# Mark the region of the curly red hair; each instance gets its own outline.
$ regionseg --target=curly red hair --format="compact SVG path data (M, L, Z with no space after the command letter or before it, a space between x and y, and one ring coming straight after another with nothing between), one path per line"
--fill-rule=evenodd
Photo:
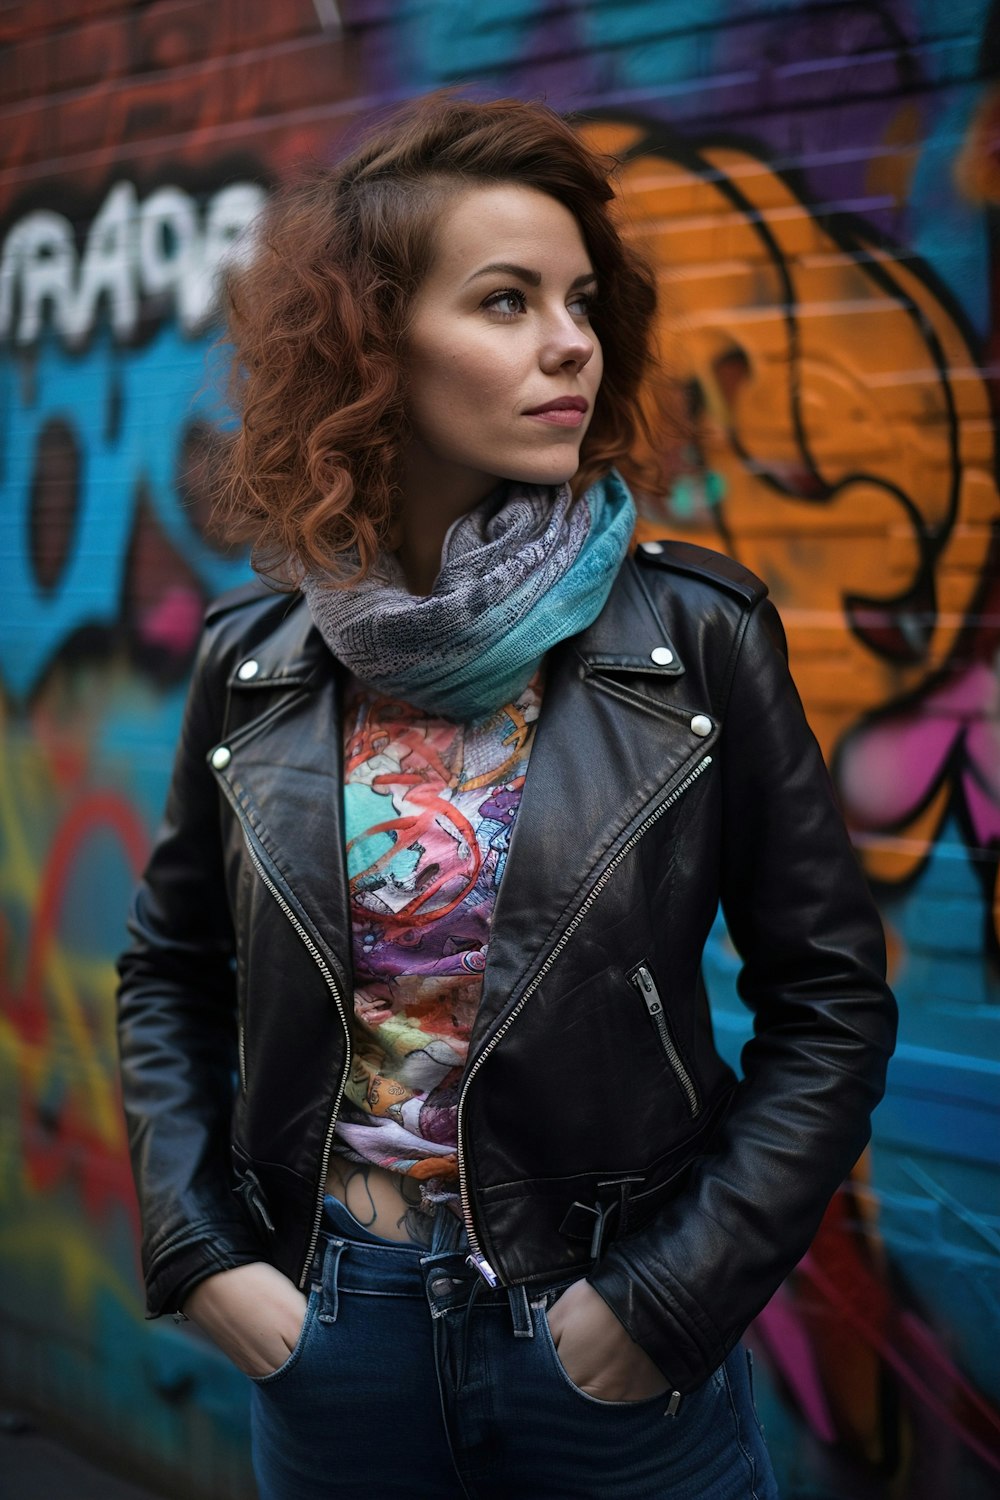
M240 421L221 454L215 528L231 542L250 542L256 570L286 584L312 572L347 582L365 575L381 551L396 546L400 457L408 435L405 369L401 356L412 299L432 261L438 219L450 196L472 184L510 182L539 189L568 207L578 222L597 276L599 295L591 321L603 348L604 375L572 488L577 495L613 466L641 481L632 457L636 436L646 427L638 395L651 366L656 287L653 271L621 236L613 215L612 162L587 147L567 121L543 105L513 100L478 103L433 94L391 118L335 169L314 165L274 196L263 213L252 258L230 269L222 294L234 353L228 396Z

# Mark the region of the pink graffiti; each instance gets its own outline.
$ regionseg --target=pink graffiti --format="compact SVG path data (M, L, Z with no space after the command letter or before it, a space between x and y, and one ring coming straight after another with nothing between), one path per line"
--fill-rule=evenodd
M896 1382L941 1430L947 1430L992 1470L1000 1472L1000 1413L965 1377L922 1317L901 1302L888 1275L883 1252L848 1185L833 1200L809 1252L754 1324L753 1332L814 1434L827 1444L838 1443L864 1459L877 1459L870 1449L874 1429L858 1430L853 1422L859 1392L879 1390L879 1368L892 1372ZM896 1420L890 1410L879 1414L880 1425ZM883 1448L894 1447L883 1430Z
M156 603L142 614L138 623L138 636L144 645L157 647L182 660L187 659L193 651L200 631L204 607L200 595L190 587L175 584L170 586Z
M950 780L957 791L971 837L981 849L1000 845L1000 587L996 584L973 617L974 625L952 659L918 693L879 712L846 736L836 761L837 780L849 818L860 831L899 830L918 815L944 780Z

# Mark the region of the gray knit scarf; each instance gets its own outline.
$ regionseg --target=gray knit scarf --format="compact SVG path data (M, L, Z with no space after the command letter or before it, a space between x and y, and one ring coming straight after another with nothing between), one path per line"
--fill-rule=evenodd
M460 722L480 719L518 696L551 646L587 627L601 611L628 547L635 520L634 503L621 477L614 470L574 502L568 484L557 487L505 483L449 528L443 545L441 570L429 596L410 595L398 559L387 554L361 583L337 588L322 576L308 575L300 583L314 621L333 653L363 681L381 691Z

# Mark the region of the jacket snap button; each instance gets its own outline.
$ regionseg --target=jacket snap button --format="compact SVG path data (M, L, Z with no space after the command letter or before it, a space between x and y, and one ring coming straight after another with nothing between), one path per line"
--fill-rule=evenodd
M673 652L668 648L661 646L653 649L650 654L653 663L659 665L667 665L673 661Z
M653 556L662 554L664 548L662 543L658 541L650 541L642 544L642 550L645 554Z
M215 769L220 770L225 769L231 761L231 752L229 748L223 745L216 748L211 755L211 764Z
M243 662L238 669L237 676L242 681L250 681L256 676L259 670L259 663L253 658Z
M454 1288L454 1283L452 1279L447 1277L437 1277L430 1282L429 1291L435 1296L445 1296L451 1293Z
M700 737L704 737L711 733L713 727L711 719L707 716L703 714L698 714L693 717L690 722L690 727L693 732Z

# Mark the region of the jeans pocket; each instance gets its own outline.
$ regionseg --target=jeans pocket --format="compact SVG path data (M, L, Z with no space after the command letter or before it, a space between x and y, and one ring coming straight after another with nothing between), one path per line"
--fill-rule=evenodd
M260 1387L267 1387L280 1380L285 1376L299 1363L308 1338L315 1324L322 1287L317 1283L312 1286L308 1300L302 1325L295 1344L284 1361L274 1370L262 1375L249 1377L254 1384Z
M544 1306L537 1306L535 1310L539 1313L539 1330L542 1343L550 1363L554 1368L561 1381L576 1398L595 1407L611 1411L642 1411L648 1408L665 1407L670 1397L669 1388L655 1395L634 1400L610 1401L594 1396L580 1388L569 1376L560 1358Z
M762 1436L765 1435L757 1404L754 1383L754 1361L752 1352L748 1347L744 1346L747 1370L750 1405Z

